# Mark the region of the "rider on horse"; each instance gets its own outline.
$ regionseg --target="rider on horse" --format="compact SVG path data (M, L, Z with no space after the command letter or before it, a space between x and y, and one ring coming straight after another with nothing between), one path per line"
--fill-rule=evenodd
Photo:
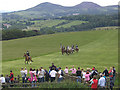
M78 45L76 43L76 49L78 49Z
M30 60L30 58L31 58L28 50L26 53Z

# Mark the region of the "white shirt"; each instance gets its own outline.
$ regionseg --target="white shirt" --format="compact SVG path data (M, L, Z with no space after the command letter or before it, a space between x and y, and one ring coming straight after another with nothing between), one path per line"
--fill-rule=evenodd
M58 73L60 74L59 78L60 78L64 77L61 75L61 70L59 70Z
M83 75L82 78L86 78L85 77L86 72L82 72Z
M50 73L51 77L56 77L57 72L54 70L53 69Z
M21 76L24 77L25 77L25 71L21 70L20 73L21 71Z
M26 75L27 75L27 70L24 70Z
M103 77L101 77L98 82L98 85L104 87L105 85L105 78Z
M0 79L1 83L5 83L5 78L4 77L0 77Z

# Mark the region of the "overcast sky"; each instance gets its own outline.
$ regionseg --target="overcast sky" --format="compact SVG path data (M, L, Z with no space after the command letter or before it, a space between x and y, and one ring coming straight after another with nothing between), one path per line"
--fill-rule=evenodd
M3 10L7 11L11 11L24 10L35 6L41 3L46 2L50 2L56 4L58 4L64 6L72 6L82 3L80 2L85 2L85 0L0 0L0 11ZM87 0L87 1L96 3L102 6L113 5L118 5L118 3L120 0Z

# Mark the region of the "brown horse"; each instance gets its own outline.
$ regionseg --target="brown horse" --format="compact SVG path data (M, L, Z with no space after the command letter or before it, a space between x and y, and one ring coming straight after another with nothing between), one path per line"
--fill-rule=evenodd
M64 50L66 49L62 47L61 49L62 55L65 53L67 54L67 50Z
M32 61L33 62L31 58L31 55L30 57L26 54L24 52L25 61L25 65L27 60L27 65L29 61L30 65Z
M79 48L74 49L76 50L77 53L79 50Z

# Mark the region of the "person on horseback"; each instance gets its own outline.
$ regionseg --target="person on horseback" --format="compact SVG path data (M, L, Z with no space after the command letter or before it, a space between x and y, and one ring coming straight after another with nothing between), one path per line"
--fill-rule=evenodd
M76 43L76 49L78 49L78 45Z
M29 58L30 60L31 58L28 50L26 53Z
M74 46L73 44L71 48L72 50L73 52L74 50Z

